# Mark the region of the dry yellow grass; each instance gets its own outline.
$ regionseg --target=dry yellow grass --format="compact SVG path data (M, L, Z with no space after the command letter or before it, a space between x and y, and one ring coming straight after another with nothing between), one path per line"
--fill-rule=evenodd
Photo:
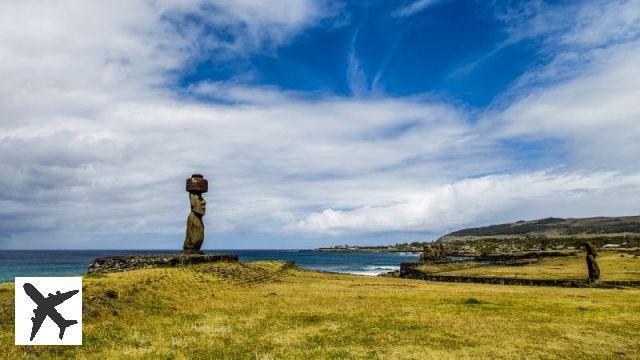
M438 273L444 275L457 275L537 279L554 279L585 280L588 276L584 253L578 255L569 257L543 259L539 263L520 266L487 265L466 269L455 269ZM640 280L640 258L632 255L622 253L601 251L597 259L601 272L601 280Z
M359 358L426 359L483 358L587 358L640 357L640 290L607 290L434 283L412 280L328 274L292 269L281 270L279 263L263 263L202 265L185 268L151 269L84 278L84 345L80 347L13 347L13 285L0 285L0 350L5 358L29 358L44 357L104 359L121 358L166 359L209 358L250 359Z

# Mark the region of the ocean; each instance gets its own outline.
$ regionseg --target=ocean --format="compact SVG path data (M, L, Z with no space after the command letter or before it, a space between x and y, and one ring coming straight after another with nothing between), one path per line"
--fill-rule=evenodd
M400 262L414 261L418 260L418 254L412 253L351 252L321 252L310 250L212 250L204 252L229 253L237 254L240 261L259 260L290 260L295 262L297 266L307 269L372 276L399 269ZM39 250L0 250L0 282L12 282L16 276L64 276L85 274L90 262L96 258L110 256L173 253L177 251L172 250Z

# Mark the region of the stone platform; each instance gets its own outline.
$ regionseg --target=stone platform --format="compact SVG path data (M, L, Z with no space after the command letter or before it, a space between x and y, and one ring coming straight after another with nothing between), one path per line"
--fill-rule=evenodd
M104 257L93 260L89 266L87 274L117 272L144 268L163 267L169 267L193 264L217 262L223 261L230 262L234 262L238 261L238 256L231 254L160 254L156 255L146 255L126 256Z

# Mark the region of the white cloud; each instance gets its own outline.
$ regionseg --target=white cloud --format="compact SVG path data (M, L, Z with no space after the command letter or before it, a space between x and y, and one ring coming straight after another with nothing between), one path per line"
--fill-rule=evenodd
M598 3L591 7L585 6L577 12L577 20L567 31L552 38L546 49L554 57L547 66L534 68L521 77L495 110L484 114L484 125L490 128L489 132L495 137L525 140L530 139L552 139L560 143L561 151L569 157L568 161L576 168L594 168L620 170L637 170L635 159L640 152L640 146L636 140L640 135L640 86L640 75L637 64L640 58L640 24L637 20L640 14L639 2L624 2ZM604 23L609 24L606 31L600 31Z
M373 207L367 206L349 210L335 210L331 208L309 215L303 219L290 225L290 229L294 231L339 235L355 233L410 232L440 233L483 221L515 221L514 214L529 219L550 216L564 216L569 217L627 214L637 211L637 204L640 199L640 174L622 175L614 173L600 173L582 174L578 173L560 174L544 172L508 175L498 175L469 179L408 194L402 189L397 190L410 200L384 206Z
M567 23L560 21L562 10L539 3L528 4L518 15L526 19L514 28L513 42L525 37L544 37L548 44L546 50L556 58L549 65L533 70L523 76L501 103L480 116L481 120L473 130L497 149L497 141L514 140L523 143L551 140L547 156L556 157L556 164L564 165L553 172L525 172L448 182L419 191L398 187L397 194L389 196L389 204L379 205L368 202L365 206L347 207L330 207L312 213L289 225L290 230L333 235L410 231L437 233L463 226L513 220L514 216L531 219L546 216L588 216L608 214L634 214L640 210L637 204L640 181L637 158L640 153L640 86L640 75L637 64L640 60L640 30L637 19L640 8L636 2L615 2L580 6L575 20ZM509 20L518 23L517 16L509 14Z
M636 0L620 0L616 1L606 1L598 2L580 8L574 18L575 23L572 30L562 35L562 42L582 46L600 46L606 44L624 42L632 40L637 40L640 32L640 1Z
M521 80L506 105L478 115L429 97L390 98L381 96L343 98L326 95L307 96L271 88L245 86L234 82L202 82L177 95L168 88L172 72L204 57L244 56L247 52L268 51L288 41L301 30L321 20L331 9L314 1L255 3L232 1L206 3L152 2L48 3L21 1L0 4L0 247L25 247L23 240L44 247L49 239L92 239L128 239L174 236L179 245L188 205L183 189L185 177L198 171L210 178L208 232L219 234L268 234L276 236L402 232L439 232L460 225L545 216L638 213L638 165L638 73L635 64L640 57L637 41L624 30L614 32L615 44L558 37L575 48L580 44L597 42L601 48L590 46L579 56L569 56L526 76L552 79L568 65L575 69L559 82ZM558 138L567 156L553 163L565 165L552 171L510 171L511 175L478 176L512 169L515 155L500 143L505 140L529 141ZM202 18L202 22L178 27L184 14ZM576 28L587 33L585 19ZM205 32L208 25L225 32ZM554 157L560 149L551 147L549 154ZM198 100L202 97L217 100L209 103Z
M637 62L640 57L640 42L628 45L619 45L604 51L599 51L594 62L598 64L588 68L582 75L565 82L551 86L529 93L497 116L505 122L499 127L498 133L504 137L531 136L564 139L581 162L591 165L598 161L604 166L620 166L633 161L632 159L640 153L640 145L637 140L640 136L640 79L640 74L637 70Z
M515 7L510 4L496 4L496 18L504 22L507 27L508 37L505 43L510 44L526 39L533 38L545 41L550 47L563 46L571 46L575 48L594 47L635 40L640 30L640 2L636 0L616 0L612 1L589 1L564 4L559 2L555 4L544 1L529 1Z

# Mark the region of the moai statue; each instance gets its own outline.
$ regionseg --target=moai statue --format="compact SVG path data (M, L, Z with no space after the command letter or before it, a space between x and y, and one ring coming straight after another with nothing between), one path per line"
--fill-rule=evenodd
M597 250L590 242L586 242L585 245L587 252L586 260L588 269L588 281L591 283L599 283L600 274L600 270L595 258L597 257Z
M204 225L202 221L202 217L205 213L206 207L206 202L202 196L202 194L208 191L208 181L199 174L194 174L186 180L186 190L189 194L191 210L190 214L188 215L185 240L183 247L183 253L188 254L202 254L201 248L204 240Z

